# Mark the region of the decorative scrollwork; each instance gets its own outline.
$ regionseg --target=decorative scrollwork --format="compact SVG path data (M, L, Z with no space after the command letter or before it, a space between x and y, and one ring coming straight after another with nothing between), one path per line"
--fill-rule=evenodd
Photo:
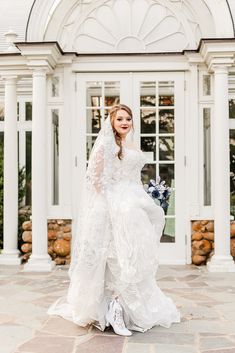
M194 48L201 35L199 25L188 8L184 3L184 0L166 0L162 1L154 0L101 0L87 3L78 2L76 7L63 26L59 40L64 50L69 51L86 52L90 53L95 52L165 52L180 51L184 49Z

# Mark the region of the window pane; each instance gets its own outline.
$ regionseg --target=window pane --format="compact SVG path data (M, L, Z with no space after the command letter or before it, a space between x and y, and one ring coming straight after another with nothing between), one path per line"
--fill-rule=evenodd
M32 119L32 102L25 102L25 120L27 121L31 121Z
M172 81L161 81L163 82L159 82L158 88L159 96L159 106L173 106L174 104L174 82Z
M207 96L211 95L211 76L209 75L203 75L203 96Z
M235 99L230 99L229 102L229 118L231 119L235 119Z
M155 161L156 159L156 137L141 137L141 149L145 154L149 161Z
M203 163L204 177L204 205L211 205L211 116L210 118L211 113L211 109L209 108L203 108L203 145L204 149L203 154L204 159Z
M156 110L154 109L141 109L140 113L141 121L141 133L155 133L156 131Z
M171 215L169 216L175 215L175 189L172 189L171 194L167 202L168 204L168 205L164 210L166 215L168 216Z
M159 133L174 133L174 109L160 109L159 112Z
M91 151L94 144L97 136L87 136L86 146L87 156L87 160L89 160Z
M163 234L161 238L161 242L164 243L175 242L175 218L166 218L166 221L165 226L163 232Z
M166 185L172 188L174 187L174 164L164 164L160 163L159 166L159 175L161 178L162 181L163 179L166 183Z
M156 180L156 165L154 164L145 164L141 172L141 177L143 184L148 184L151 178L152 179Z
M95 82L87 82L87 101L86 103L88 107L92 106L93 107L101 106L102 104L102 100L101 102L102 96L102 83L97 81L93 81Z
M31 166L32 148L32 132L30 131L26 131L26 152L25 150L26 156L26 163L25 167L26 173L26 197L25 201L26 205L31 205Z
M120 103L120 82L108 82L108 81L104 83L104 90L105 96L104 105L107 106L112 106Z
M162 160L174 160L174 137L166 137L162 136L160 137L159 138L159 159Z
M151 82L141 82L140 85L140 106L147 106L152 107L156 105L156 84L157 83L149 81Z
M87 133L98 133L101 127L101 120L102 118L101 109L87 109Z
M53 76L52 79L52 84L51 89L52 87L52 91L51 93L52 97L59 97L59 77L57 76Z
M231 130L230 131L230 211L231 215L235 216L235 130L233 129Z
M17 102L17 121L19 121L19 102Z
M0 102L0 121L4 121L4 103L2 102Z
M53 157L53 173L52 188L53 186L52 195L52 204L54 205L58 205L59 203L59 113L58 109L53 109L52 112L52 124L53 150L53 154L52 159Z

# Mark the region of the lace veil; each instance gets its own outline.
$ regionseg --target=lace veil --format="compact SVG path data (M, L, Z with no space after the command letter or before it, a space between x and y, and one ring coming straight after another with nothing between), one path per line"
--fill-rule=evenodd
M75 238L73 242L73 246L70 266L68 271L70 278L71 278L80 256L82 254L83 246L90 233L87 225L91 225L91 210L100 203L105 202L108 190L112 184L112 177L114 174L114 163L115 157L119 148L116 142L109 114L104 122L102 127L98 134L91 152L84 180L83 182L81 200L79 210L79 214L77 218L77 223L75 227ZM96 218L93 222L99 221Z

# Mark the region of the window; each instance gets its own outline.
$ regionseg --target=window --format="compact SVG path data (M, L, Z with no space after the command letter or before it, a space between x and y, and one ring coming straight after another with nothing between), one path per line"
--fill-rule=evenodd
M203 191L204 199L204 205L207 206L211 205L211 109L207 107L203 108L203 165L204 187L204 193Z
M139 101L140 117L141 148L149 161L144 167L142 171L142 181L144 184L149 183L150 179L156 180L156 176L160 176L172 190L169 202L169 207L165 209L166 223L164 230L164 233L161 238L161 242L175 242L175 155L175 147L174 143L175 139L175 131L174 120L175 108L174 81L142 81L140 84L140 97Z
M89 160L90 153L95 141L99 131L105 118L107 118L110 109L114 104L119 104L120 100L120 81L87 81L86 96L86 148L87 160Z
M52 127L52 177L52 204L54 205L58 205L59 203L59 110L57 109L52 109L51 111Z

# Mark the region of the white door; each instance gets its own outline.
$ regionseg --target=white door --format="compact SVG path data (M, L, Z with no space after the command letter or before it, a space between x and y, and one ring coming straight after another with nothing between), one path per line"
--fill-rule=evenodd
M159 175L172 189L168 207L165 211L166 223L161 240L160 263L177 264L186 264L184 193L184 74L179 72L159 73L147 73L87 73L77 74L77 107L76 122L73 133L76 139L77 159L75 178L79 185L84 175L90 152L99 130L112 105L120 102L130 106L133 112L135 132L134 136L135 142L147 156L148 162L142 170L142 183L148 183L150 179L155 179ZM79 202L79 189L74 195Z

